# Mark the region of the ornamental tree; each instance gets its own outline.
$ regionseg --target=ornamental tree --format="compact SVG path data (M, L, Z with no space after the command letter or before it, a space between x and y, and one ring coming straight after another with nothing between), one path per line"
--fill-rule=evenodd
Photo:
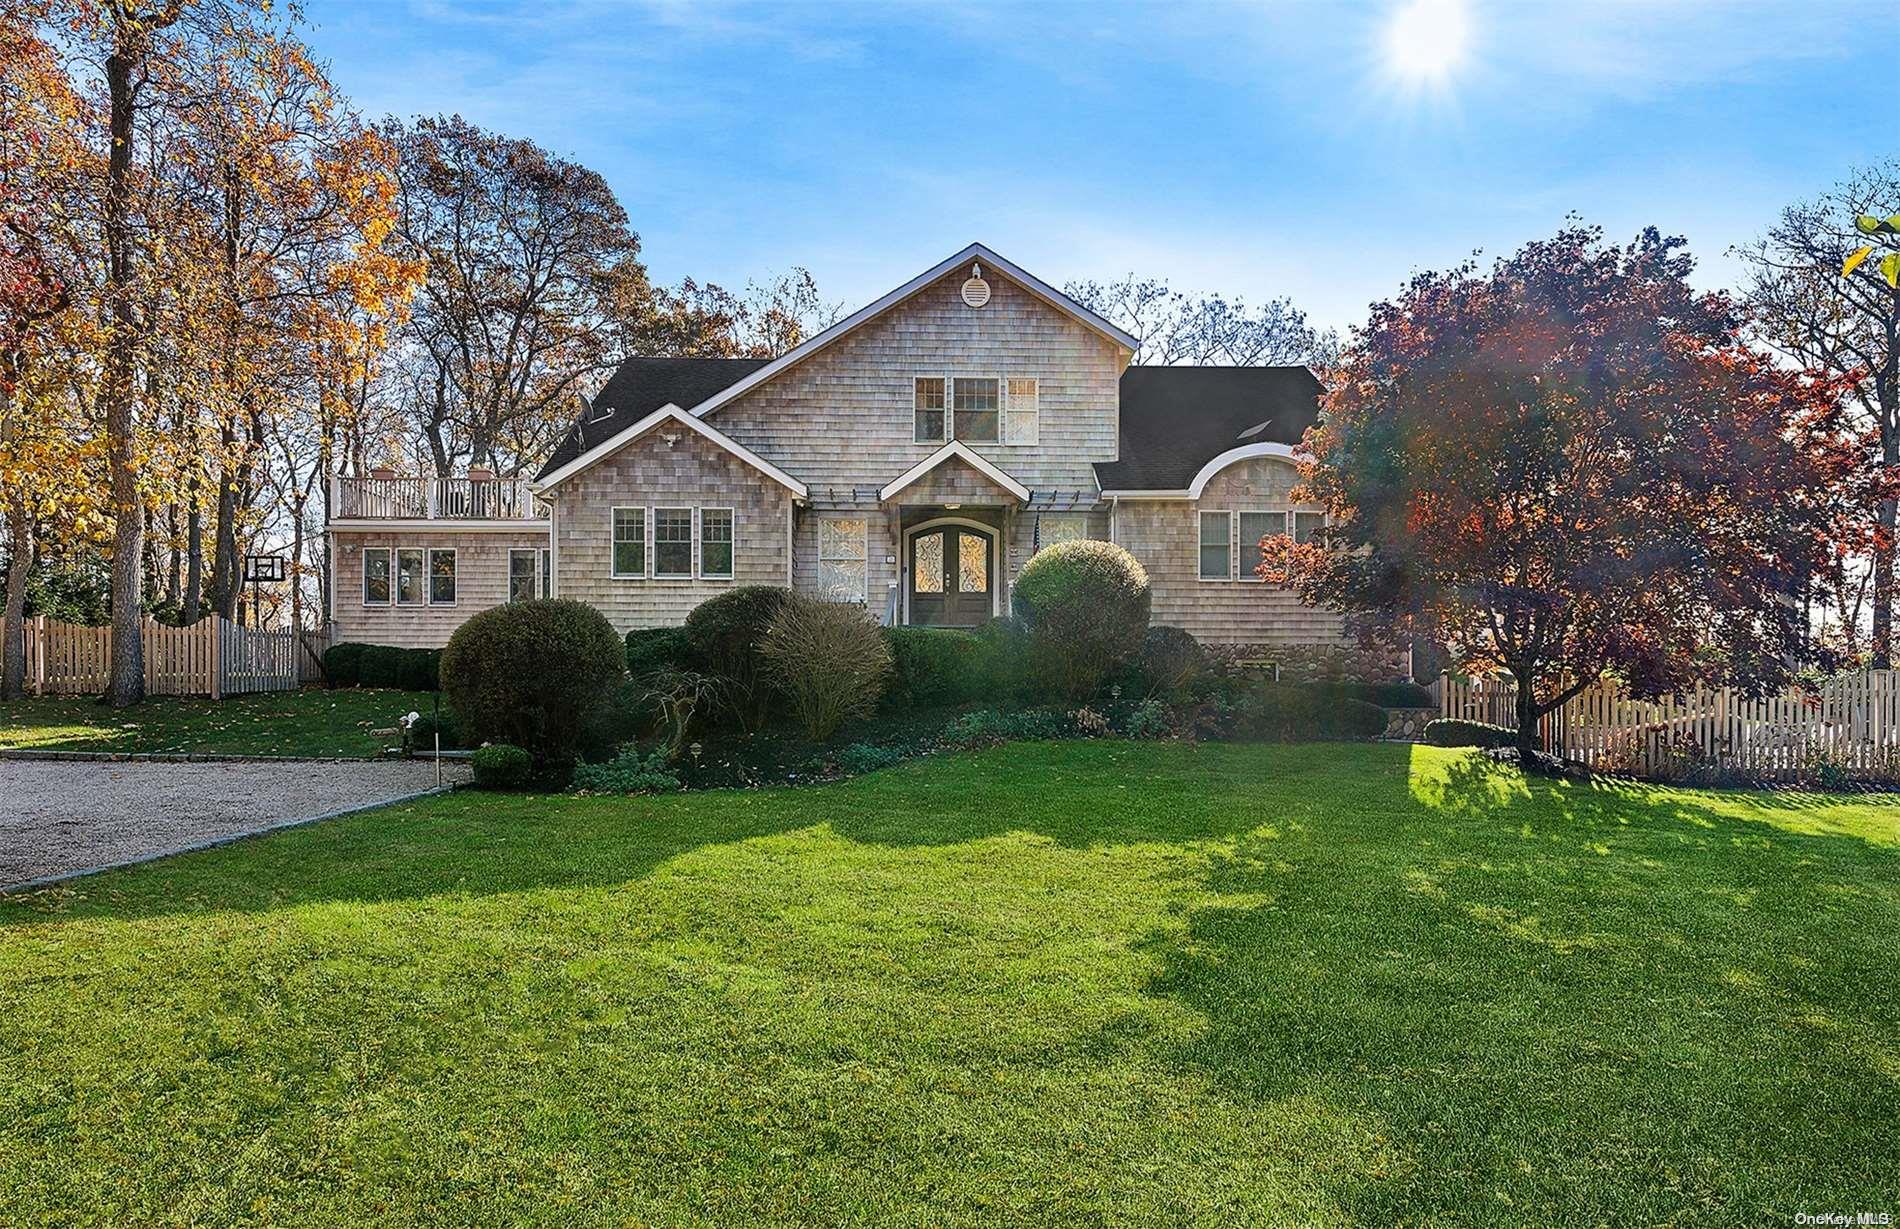
M1291 583L1306 601L1342 607L1363 639L1430 634L1449 642L1467 671L1507 670L1518 681L1517 742L1528 763L1540 719L1607 673L1645 697L1723 681L1757 692L1781 686L1822 652L1808 635L1804 604L1823 581L1858 444L1843 433L1839 381L1778 367L1740 341L1738 314L1726 296L1693 291L1683 242L1647 229L1625 248L1604 244L1600 228L1571 226L1480 271L1474 264L1414 277L1395 301L1377 303L1343 355L1301 461L1307 496L1327 507L1330 526L1307 545L1267 539L1262 576Z

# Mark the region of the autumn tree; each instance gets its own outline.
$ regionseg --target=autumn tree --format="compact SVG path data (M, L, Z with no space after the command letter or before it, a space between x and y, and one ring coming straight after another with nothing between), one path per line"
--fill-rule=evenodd
M515 474L541 457L569 422L578 398L635 345L636 331L653 311L653 297L628 218L601 175L522 140L488 132L457 116L386 122L381 131L399 152L398 235L407 250L427 265L427 279L404 330L404 365L410 398L437 472L446 475L462 457Z
M1269 538L1263 576L1292 582L1305 601L1344 608L1361 636L1399 638L1423 631L1447 640L1468 671L1506 670L1516 679L1518 745L1529 761L1540 719L1608 673L1644 697L1720 680L1756 690L1780 686L1816 655L1795 597L1825 559L1839 516L1840 480L1855 459L1840 430L1839 382L1779 367L1741 341L1739 313L1725 295L1694 292L1682 243L1647 230L1627 246L1606 245L1598 228L1571 226L1480 271L1473 265L1415 276L1396 300L1379 303L1345 349L1302 466L1307 496L1325 505L1331 527L1304 547Z
M1240 366L1324 364L1338 351L1336 334L1315 329L1302 311L1284 296L1250 309L1244 301L1215 294L1192 295L1173 290L1164 281L1130 275L1114 282L1071 281L1062 288L1067 296L1139 338L1142 344L1133 361L1142 365L1236 365Z
M1900 208L1900 159L1862 168L1818 198L1790 205L1764 235L1740 251L1751 271L1745 294L1759 340L1797 365L1830 373L1849 382L1850 404L1871 438L1862 488L1871 498L1861 517L1871 573L1871 666L1884 670L1893 664L1896 523L1900 516L1900 328L1900 240L1886 218ZM1836 565L1838 592L1851 583L1843 567Z

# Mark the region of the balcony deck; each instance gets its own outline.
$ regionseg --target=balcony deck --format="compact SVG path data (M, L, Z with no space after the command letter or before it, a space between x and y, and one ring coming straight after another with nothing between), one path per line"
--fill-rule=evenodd
M535 498L526 479L497 479L394 477L390 478L334 478L331 506L333 522L405 521L543 522L548 519L547 507Z

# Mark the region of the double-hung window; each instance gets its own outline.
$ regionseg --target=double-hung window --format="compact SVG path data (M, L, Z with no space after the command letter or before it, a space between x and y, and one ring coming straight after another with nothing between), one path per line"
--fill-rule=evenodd
M364 548L362 558L362 600L365 605L388 605L391 599L391 551L388 547Z
M693 510L689 507L664 507L654 509L654 574L656 578L684 579L693 575Z
M818 523L819 549L819 589L826 600L837 602L867 602L867 521L862 518L823 518Z
M714 508L701 508L700 515L699 576L709 579L730 579L733 575L734 514L732 509Z
M456 587L457 579L457 553L453 548L445 549L432 549L428 552L429 560L429 602L437 604L454 604L457 599Z
M425 553L422 548L401 548L396 551L396 605L423 605L425 601L424 577Z
M1294 540L1302 545L1312 541L1314 533L1325 525L1325 514L1321 512L1298 511L1293 514L1294 524Z
M1287 528L1287 513L1283 511L1240 511L1238 515L1240 564L1239 579L1243 581L1259 581L1257 570L1262 561L1261 543L1264 538L1271 536L1284 536Z
M612 538L610 568L610 576L616 578L643 578L647 574L645 509L638 507L617 507L612 510Z
M914 441L920 443L942 443L945 439L946 423L945 380L941 377L919 377L914 380Z
M1007 377L1006 382L1006 402L1003 423L1004 443L1012 445L1032 445L1039 442L1039 398L1038 379L1031 377Z
M953 438L973 442L998 442L1000 422L999 380L993 377L955 377L953 381Z
M1202 580L1227 580L1232 578L1232 519L1230 511L1204 511L1200 513L1199 552L1198 575Z
M510 549L509 562L508 601L513 602L533 600L537 596L536 571L539 552L531 548Z
M550 548L542 548L540 552L541 580L540 587L540 597L545 598L552 598L552 552Z

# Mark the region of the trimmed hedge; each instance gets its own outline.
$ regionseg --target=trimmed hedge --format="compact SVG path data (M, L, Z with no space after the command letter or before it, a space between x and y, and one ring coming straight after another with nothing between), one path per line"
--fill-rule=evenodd
M1370 739L1382 736L1388 723L1382 707L1339 693L1331 683L1264 683L1246 690L1239 698L1236 717L1237 732L1243 736L1285 742L1342 739Z
M887 709L901 710L951 706L992 698L998 682L994 639L965 630L898 626L885 629L893 660L893 672L884 703Z
M600 611L577 601L550 599L504 604L476 613L456 630L443 654L441 668L444 695L469 741L508 743L527 749L539 771L562 774L581 754L583 733L598 719L625 675L625 644Z
M1013 607L1029 638L1031 666L1038 678L1055 693L1074 701L1093 696L1105 677L1136 655L1149 626L1152 596L1149 579L1141 564L1121 546L1101 541L1079 540L1060 543L1038 552L1023 568L1013 588Z
M362 643L343 642L332 646L324 652L323 667L327 686L332 688L357 686L422 691L439 691L439 667L442 650L410 648Z
M533 769L533 759L528 751L518 746L503 743L484 746L476 750L470 758L476 786L488 789L516 789L527 783Z
M1427 723L1424 732L1425 742L1438 747L1464 747L1495 748L1516 746L1518 732L1508 727L1481 722L1458 719L1440 718Z
M1410 682L1365 683L1353 682L1331 682L1318 685L1328 688L1341 697L1358 700L1384 708L1434 708L1438 705L1427 688Z
M689 650L687 637L683 627L656 627L630 630L625 637L626 651L626 665L630 676L637 679L667 667L678 667L685 664Z

